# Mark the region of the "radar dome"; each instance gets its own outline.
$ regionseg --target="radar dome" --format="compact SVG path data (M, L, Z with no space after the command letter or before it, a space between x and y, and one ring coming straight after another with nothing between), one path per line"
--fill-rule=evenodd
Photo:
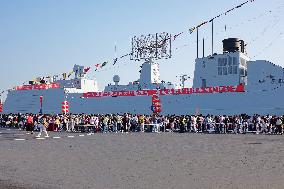
M118 75L114 75L113 80L116 84L117 83L120 81L120 77Z

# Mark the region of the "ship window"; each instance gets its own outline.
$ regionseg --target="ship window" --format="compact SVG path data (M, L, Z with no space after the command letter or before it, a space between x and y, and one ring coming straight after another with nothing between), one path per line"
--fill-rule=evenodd
M228 59L228 65L231 66L232 64L232 57L229 56Z
M233 65L237 65L237 58L235 57L233 57Z
M218 61L218 66L226 66L227 64L227 58L219 58Z
M222 59L220 57L218 60L218 66L222 66Z
M227 67L223 67L223 75L227 75Z
M223 58L223 66L227 66L227 58Z
M206 79L202 79L202 88L205 88L206 86Z
M218 67L218 75L222 75L222 67Z
M237 66L233 66L233 74L237 74L238 67Z
M218 75L227 75L228 73L228 59L226 58L219 58L218 61Z
M228 74L233 74L233 66L229 66L228 70Z

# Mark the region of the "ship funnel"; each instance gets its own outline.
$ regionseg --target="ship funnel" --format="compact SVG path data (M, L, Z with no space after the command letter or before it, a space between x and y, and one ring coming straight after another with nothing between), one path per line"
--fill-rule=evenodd
M225 39L221 42L223 42L223 53L238 52L246 53L245 52L245 48L244 41L240 39L236 38L227 38L229 39Z

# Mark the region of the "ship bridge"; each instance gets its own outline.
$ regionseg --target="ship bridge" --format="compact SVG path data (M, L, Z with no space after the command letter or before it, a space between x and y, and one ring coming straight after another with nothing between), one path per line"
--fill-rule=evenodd
M244 45L244 41L236 38L231 38L223 40L223 54L214 54L211 56L196 59L194 75L193 86L195 88L213 86L226 86L230 85L235 86L241 84L247 85L247 67L248 69L247 63L251 59L246 55Z

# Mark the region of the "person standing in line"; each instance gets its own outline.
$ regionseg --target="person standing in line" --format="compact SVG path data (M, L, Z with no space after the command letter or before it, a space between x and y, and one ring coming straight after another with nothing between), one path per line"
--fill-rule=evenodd
M124 114L124 117L122 119L122 123L123 127L122 132L127 132L128 128L127 129L129 120L128 119L127 114Z
M117 126L117 130L120 132L122 132L122 118L118 113L116 116Z
M91 132L95 133L95 116L93 115L91 115L90 119L89 123L90 121L91 128Z
M276 131L277 129L276 134L282 134L282 121L280 117L278 117L276 123Z
M70 121L69 120L68 116L65 115L63 118L63 127L66 131L70 131L69 124Z
M106 133L108 132L108 125L109 119L107 114L103 119L103 132Z
M95 127L94 133L95 132L97 132L95 133L100 132L100 127L99 123L100 123L98 115L95 115L94 119Z
M256 127L255 125L256 129L256 134L259 134L260 133L261 123L261 117L258 115L256 119Z
M33 134L34 128L33 121L33 117L30 113L30 115L28 115L27 120L27 131L28 131L32 132L29 134Z
M55 127L55 130L53 131L59 131L60 129L60 124L61 124L59 116L57 116L54 123Z
M76 131L75 130L75 117L76 116L72 115L69 120L70 122L70 127L71 127L69 131L72 132Z
M113 114L112 116L113 128L113 132L116 133L118 132L118 125L117 120L118 122L117 117L117 115Z
M33 115L33 130L36 131L39 129L38 126L38 119L39 115Z
M154 132L152 133L157 132L159 131L158 128L158 119L156 115L154 114L153 113L152 120L152 124L153 126L151 132Z
M48 138L49 136L47 132L47 128L49 124L46 117L42 115L40 115L38 119L39 125L38 124L40 131L39 129L39 133L36 137L38 138L41 137L41 133L43 132L45 133L45 137Z
M180 133L184 133L185 131L186 120L183 114L179 119L179 126L180 130L179 131Z
M142 132L144 132L145 118L145 117L143 114L139 116L139 120L140 130Z
M109 116L109 120L108 123L109 129L108 127L109 132L114 132L114 117L111 113Z
M80 122L79 115L76 115L75 119L74 117L75 125L76 127L77 125L76 129L77 127L76 131L80 130L78 128L78 127L80 124Z
M130 122L131 125L130 130L132 132L136 132L137 130L138 123L138 119L136 115L132 115Z

